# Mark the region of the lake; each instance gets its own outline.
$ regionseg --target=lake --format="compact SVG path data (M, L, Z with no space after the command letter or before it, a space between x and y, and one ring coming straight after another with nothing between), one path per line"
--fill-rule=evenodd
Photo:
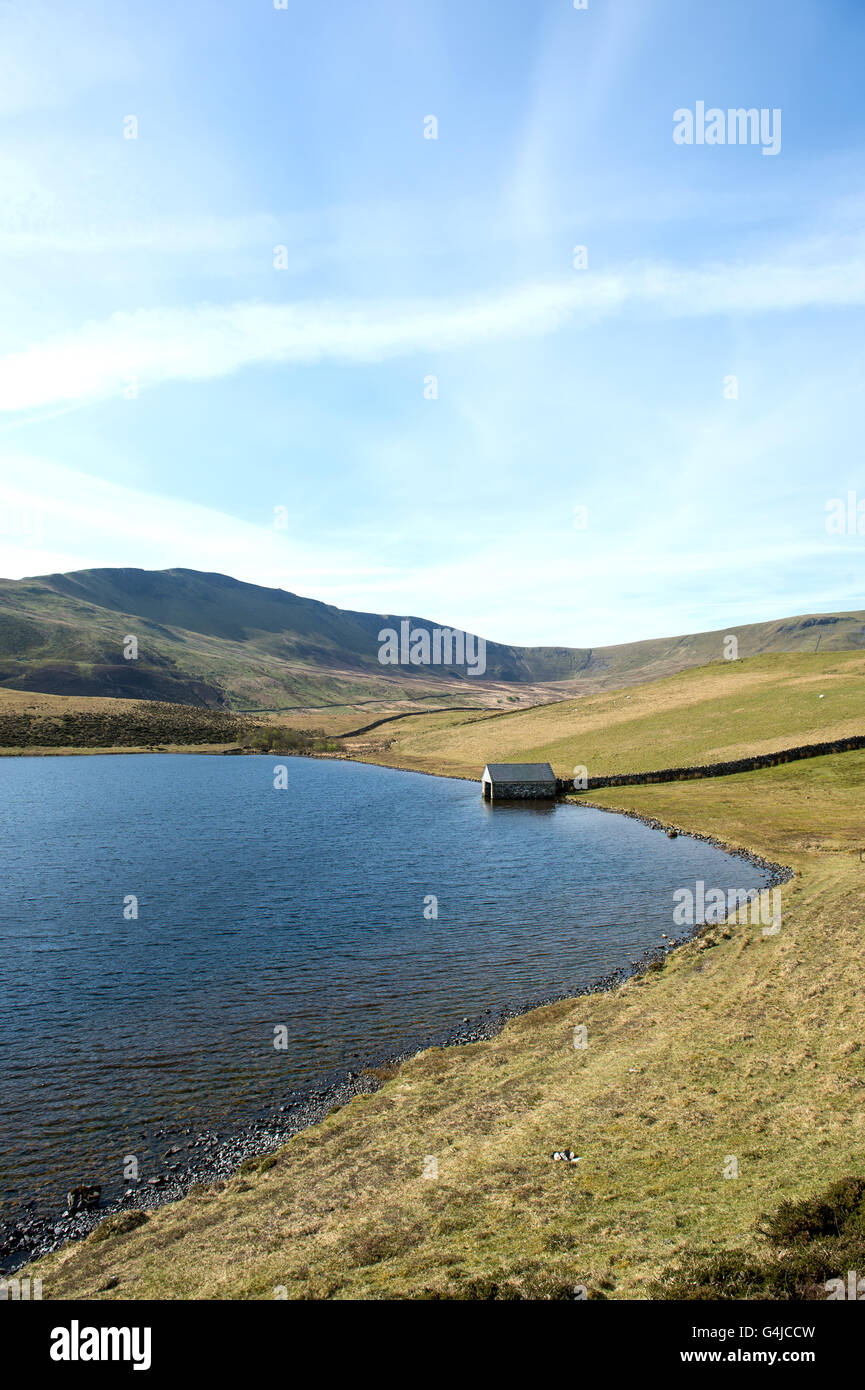
M691 838L670 839L634 820L568 805L489 806L477 784L340 761L252 756L114 755L0 759L0 950L0 1195L8 1212L27 1197L55 1203L74 1181L101 1181L108 1194L122 1189L122 1156L140 1152L156 1128L231 1125L274 1108L292 1094L447 1033L466 1019L577 990L682 930L672 925L672 891L701 879L714 887L762 887L762 870ZM287 788L274 788L274 766L286 767Z

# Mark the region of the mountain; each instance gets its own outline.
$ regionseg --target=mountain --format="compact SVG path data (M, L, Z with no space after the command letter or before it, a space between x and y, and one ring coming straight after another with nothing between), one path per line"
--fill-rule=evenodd
M865 648L865 612L810 615L704 633L592 649L519 646L487 642L484 678L467 675L465 667L381 665L378 633L407 619L413 629L447 626L414 616L353 612L287 592L245 583L224 575L179 568L159 571L108 568L0 582L0 687L44 693L142 698L219 708L265 709L431 696L438 700L485 703L493 690L510 689L520 702L545 700L652 679L722 659L724 637L736 634L741 657L773 652ZM138 659L124 660L124 643L130 635L138 640Z

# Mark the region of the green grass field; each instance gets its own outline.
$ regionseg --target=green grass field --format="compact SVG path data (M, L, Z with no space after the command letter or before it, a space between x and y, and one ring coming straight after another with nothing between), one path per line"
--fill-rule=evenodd
M443 714L404 720L363 736L363 757L393 765L479 778L486 762L549 761L559 776L570 776L575 766L585 766L591 776L722 761L865 731L865 655L860 652L769 655L697 668L649 684L501 715Z

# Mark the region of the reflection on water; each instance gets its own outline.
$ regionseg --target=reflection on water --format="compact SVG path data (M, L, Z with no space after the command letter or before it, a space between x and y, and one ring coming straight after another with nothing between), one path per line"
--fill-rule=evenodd
M3 834L0 852L0 1031L0 1190L8 1199L60 1190L72 1180L102 1181L108 1193L119 1186L123 1154L139 1152L143 1135L159 1125L214 1125L283 1101L292 1090L447 1031L463 1019L585 985L671 933L672 891L699 878L719 886L761 886L760 872L692 839L670 840L633 820L553 803L484 804L477 784L336 761L288 759L288 789L275 790L272 758L169 755L0 759ZM285 1049L273 1047L276 1028L284 1028Z

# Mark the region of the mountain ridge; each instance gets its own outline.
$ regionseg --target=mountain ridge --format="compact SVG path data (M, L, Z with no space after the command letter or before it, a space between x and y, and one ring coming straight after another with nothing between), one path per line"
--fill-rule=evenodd
M808 614L704 632L597 647L532 646L486 641L486 674L472 677L454 663L437 666L383 666L378 659L378 631L407 620L414 630L447 626L415 615L365 613L226 576L179 567L160 570L106 567L0 581L0 687L46 693L145 698L216 707L267 708L291 698L297 705L377 699L464 698L551 699L652 679L722 659L724 637L736 635L741 657L776 651L845 650L865 648L865 611ZM139 658L124 661L123 642L131 634L139 640Z

